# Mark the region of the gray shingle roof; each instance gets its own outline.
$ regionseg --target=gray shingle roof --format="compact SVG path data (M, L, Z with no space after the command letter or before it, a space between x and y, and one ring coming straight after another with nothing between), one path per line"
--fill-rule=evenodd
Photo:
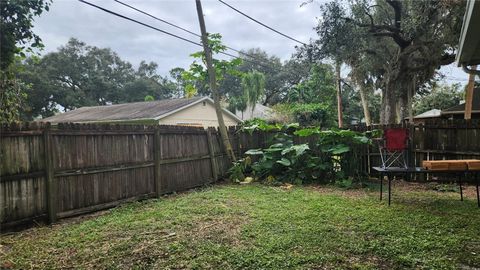
M139 102L111 105L101 106L83 107L47 118L40 120L54 123L65 122L84 122L107 121L132 120L143 119L151 119L160 118L164 115L193 103L198 102L202 99L208 99L205 97L194 97L192 98L172 99L144 102Z

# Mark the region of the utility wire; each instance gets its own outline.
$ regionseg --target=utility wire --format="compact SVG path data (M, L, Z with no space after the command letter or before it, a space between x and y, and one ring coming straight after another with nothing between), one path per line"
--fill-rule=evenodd
M203 46L199 43L185 38L171 33L160 29L156 27L147 24L139 21L120 14L104 8L91 3L84 0L78 0L81 2L101 10L108 13L119 17L136 23L141 25L152 29L168 35L179 39L192 44L202 47ZM222 54L232 57L237 58L237 56L224 52L219 52Z
M221 0L217 0L220 2L238 13L261 25L270 30L289 39L294 41L298 43L303 45L307 45L307 44L294 38L279 31L257 20L253 18L247 14L241 11L227 3Z
M177 25L166 20L157 17L149 13L137 8L133 6L118 0L114 0L114 1L127 7L143 14L166 24L181 30L190 34L201 38L201 35L191 31L183 27ZM229 46L224 46L228 49L237 52L237 53L242 55L247 56L258 61L262 61L264 60L259 59L255 56L236 49ZM261 64L260 62L259 62L255 64L257 64L266 68L270 68L271 70L275 69L275 68ZM247 61L249 60L245 59L243 59Z
M120 14L107 9L96 5L92 3L88 2L84 0L78 0L81 2L101 10L105 12L124 19L141 25L146 27L160 32L187 42L198 46L203 47L202 44L177 35L171 33L160 29L156 27L147 24L139 21ZM262 66L269 69L273 71L275 71L276 70L272 67L268 66L258 62L243 58L245 61ZM232 54L225 52L220 52L221 54L234 58L238 58L238 57ZM296 75L300 75L298 74L293 74Z
M201 38L201 35L198 34L182 27L169 22L163 19L157 17L151 14L137 8L128 4L118 0L113 0L116 2L129 8L148 16L154 19L162 22L166 24L181 30L190 34Z
M82 0L78 0L81 2L101 10L108 13L119 17L136 23L152 29L163 33L176 38L180 39L184 41L198 46L202 46L200 43L187 39L177 35L171 33L160 29L142 22L136 20L125 16L96 5L92 3Z

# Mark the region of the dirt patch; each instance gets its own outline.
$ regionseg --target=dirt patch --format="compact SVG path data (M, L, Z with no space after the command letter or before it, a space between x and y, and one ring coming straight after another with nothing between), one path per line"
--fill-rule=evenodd
M362 199L368 197L371 192L371 191L364 189L343 189L343 190L336 187L326 186L308 186L307 188L316 192L323 194L329 195L331 194L343 196L356 199Z
M323 194L332 194L344 196L350 198L354 198L362 199L372 195L373 193L377 194L380 190L371 190L363 188L351 189L340 189L336 187L321 185L314 185L306 187L314 191ZM445 193L459 193L459 191L446 191L446 192L435 190L434 186L438 184L437 182L428 182L426 183L408 182L400 179L392 181L393 190L396 192L403 192L405 193L423 191L421 192L427 191L436 192L440 194ZM476 185L471 185L463 184L462 186L464 197L469 198L476 199ZM386 192L388 187L388 182L384 181L384 192ZM451 186L458 189L458 185L451 184Z
M351 266L355 266L350 268L351 269L358 269L358 266L362 265L363 266L367 266L371 267L375 269L396 269L392 263L385 260L379 257L374 255L358 256L353 255L349 257L348 258L348 264Z
M236 246L241 245L241 232L243 225L248 224L248 218L245 216L233 216L229 217L221 217L212 219L204 220L197 222L191 230L184 232L185 233L184 237L188 239L204 241L206 239L216 242Z

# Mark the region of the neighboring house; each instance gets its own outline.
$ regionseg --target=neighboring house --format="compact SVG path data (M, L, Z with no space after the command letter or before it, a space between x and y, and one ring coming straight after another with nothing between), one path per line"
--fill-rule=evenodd
M275 112L270 108L261 104L256 104L252 113L252 106L248 105L246 110L242 112L237 110L236 115L236 116L243 120L248 120L256 118L258 118L269 121L275 119Z
M174 125L207 127L218 127L218 123L213 100L207 97L195 97L193 98L173 99L145 102L138 102L103 106L83 107L47 118L38 121L49 122L55 124L63 122L86 123L101 123L146 124ZM243 121L228 110L223 109L223 115L226 126L233 126L238 124Z
M462 119L464 118L465 108L465 102L464 104L460 104L449 108L444 110L442 110L441 115L443 118L458 119ZM471 118L474 119L480 119L480 88L475 88L473 91L472 103L472 107Z
M428 111L427 111L417 115L413 117L413 120L415 124L425 123L425 121L430 119L439 118L441 117L441 110L437 109L433 109ZM404 119L408 120L408 117Z

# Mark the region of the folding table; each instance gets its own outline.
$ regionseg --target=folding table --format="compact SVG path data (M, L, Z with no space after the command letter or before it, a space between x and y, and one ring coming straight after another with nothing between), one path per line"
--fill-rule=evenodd
M379 173L380 177L380 200L382 200L383 192L383 177L387 175L388 185L388 205L392 204L391 203L391 183L393 176L397 175L418 174L432 173L437 174L455 174L459 183L461 199L463 202L462 176L463 178L467 173L471 173L475 176L477 201L478 207L480 207L479 184L479 179L478 175L480 172L480 170L458 169L450 169L434 170L426 169L422 167L409 167L405 168L401 167L391 167L387 168L377 167L372 168Z

